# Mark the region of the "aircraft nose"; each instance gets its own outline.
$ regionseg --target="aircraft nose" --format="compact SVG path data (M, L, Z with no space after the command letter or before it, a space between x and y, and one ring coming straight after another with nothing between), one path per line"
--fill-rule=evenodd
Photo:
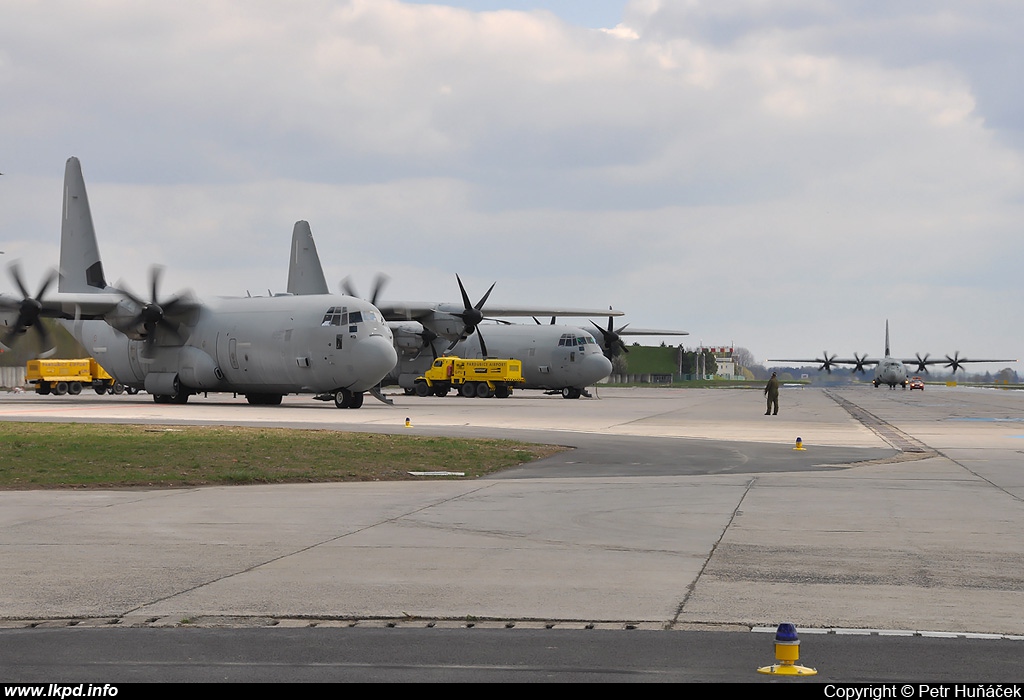
M582 364L582 368L581 372L582 376L581 386L589 386L609 376L612 371L612 364L610 360L602 354L593 354L585 357Z
M354 364L362 378L366 379L364 389L374 386L380 382L395 366L398 360L397 354L391 341L381 335L373 335L359 340L354 349Z

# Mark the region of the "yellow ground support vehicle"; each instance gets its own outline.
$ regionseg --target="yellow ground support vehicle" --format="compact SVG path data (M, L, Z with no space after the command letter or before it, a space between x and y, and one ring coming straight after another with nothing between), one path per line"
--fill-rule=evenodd
M92 387L97 394L122 394L126 388L114 379L91 357L81 359L49 359L28 361L26 367L26 381L34 385L37 393L43 395L51 394L62 395L66 394L77 395L86 387Z
M512 359L464 359L452 356L444 356L436 359L428 371L415 381L415 393L420 396L446 396L453 387L464 397L491 397L506 398L511 395L514 384L524 382L521 361Z

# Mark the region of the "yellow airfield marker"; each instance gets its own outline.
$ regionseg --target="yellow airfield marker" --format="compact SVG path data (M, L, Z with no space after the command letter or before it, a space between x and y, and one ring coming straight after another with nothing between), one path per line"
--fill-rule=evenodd
M797 437L796 440L794 450L800 450L802 451L806 449L803 446L802 439L801 437Z

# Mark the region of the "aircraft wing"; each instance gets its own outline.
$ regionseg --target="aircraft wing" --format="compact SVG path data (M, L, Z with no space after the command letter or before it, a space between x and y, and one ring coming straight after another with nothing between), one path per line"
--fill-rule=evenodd
M795 363L799 365L808 365L819 364L819 370L823 369L830 374L833 365L852 365L854 372L863 372L865 367L871 367L879 364L880 360L869 359L867 356L859 357L855 354L854 358L838 358L824 353L824 358L802 359L769 359L765 362L790 363Z
M826 359L828 364L843 364L871 366L878 364L879 360L861 359L835 358L834 357ZM826 360L819 358L803 359L782 358L778 359L769 359L765 362L785 362L798 363L802 365L823 364Z
M445 302L398 301L377 301L376 306L388 321L419 320L431 317L435 313L454 315L463 313L466 309L465 304ZM623 316L624 312L612 309L593 309L562 307L521 307L499 306L488 304L482 309L488 318L504 317L566 317Z
M618 335L654 336L680 336L689 335L688 331L659 329L635 328L631 326L617 330Z
M930 355L926 354L923 358L919 355L913 358L905 359L900 360L909 367L916 366L918 372L922 372L927 373L927 367L934 365L942 365L950 369L955 372L963 365L969 363L1012 363L1018 361L1015 359L976 359L959 356L959 352L955 352L952 357L948 355L943 356L942 358L930 359Z

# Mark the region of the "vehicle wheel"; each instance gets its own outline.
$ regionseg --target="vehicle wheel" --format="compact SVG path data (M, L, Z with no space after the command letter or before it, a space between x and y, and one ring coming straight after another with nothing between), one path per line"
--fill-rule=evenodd
M49 382L39 382L36 388L36 392L41 395L47 395L51 393L51 388Z
M430 395L431 389L425 381L417 381L415 385L415 392L417 396L422 397L426 397Z
M58 382L55 386L54 393L61 396L68 393L68 384L65 382Z
M434 385L434 395L438 397L445 397L449 392L450 387L439 384Z
M79 382L70 382L68 385L68 393L71 395L77 395L81 394L82 388L82 384Z
M99 395L103 395L107 393L107 387L104 385L98 385L94 387L95 394Z
M126 390L125 386L119 382L115 382L112 386L110 390L111 394L119 395L123 394Z
M476 392L476 396L480 398L488 398L493 396L493 392L487 382L481 382L477 384Z
M507 384L499 383L495 389L494 396L501 399L506 398L510 395L511 391Z
M460 388L460 394L464 397L471 398L476 396L476 389L475 382L465 382Z

